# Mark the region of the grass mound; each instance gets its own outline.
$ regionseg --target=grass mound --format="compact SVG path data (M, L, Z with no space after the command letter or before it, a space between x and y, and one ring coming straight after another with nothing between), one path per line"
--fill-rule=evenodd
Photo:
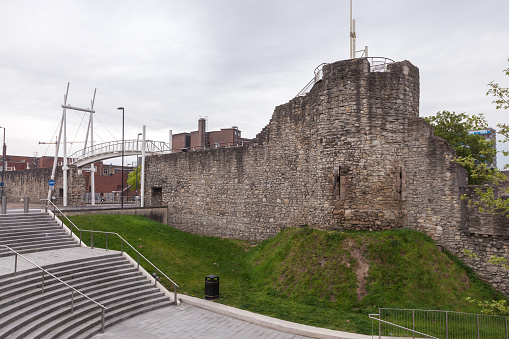
M305 228L289 228L270 239L258 244L234 240L200 236L189 234L139 216L93 215L70 217L79 228L115 232L120 234L180 286L179 293L204 298L204 276L211 274L220 276L220 303L287 320L320 327L367 334L371 334L371 321L367 318L367 313L376 313L379 307L434 309L479 313L480 308L464 300L469 296L476 299L500 299L504 297L479 280L476 275L452 255L440 251L430 238L416 231L406 230L375 232L328 232ZM94 234L94 247L104 247L106 242L105 235ZM108 248L120 250L120 242L110 236L108 240ZM90 245L90 235L83 233L83 240ZM141 264L151 273L151 268L141 259ZM134 252L126 251L136 259ZM171 286L163 280L163 285Z

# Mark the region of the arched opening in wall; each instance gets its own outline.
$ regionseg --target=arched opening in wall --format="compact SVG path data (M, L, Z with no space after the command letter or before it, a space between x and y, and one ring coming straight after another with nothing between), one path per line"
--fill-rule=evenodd
M152 187L151 190L151 196L152 206L154 207L161 206L163 205L162 198L162 187Z

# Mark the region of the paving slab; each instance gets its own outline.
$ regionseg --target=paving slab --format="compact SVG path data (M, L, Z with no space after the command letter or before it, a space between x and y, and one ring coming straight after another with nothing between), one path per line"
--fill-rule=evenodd
M297 339L304 339L309 337L286 333L281 331L274 330L220 314L197 307L185 304L173 307L167 307L152 311L129 319L106 329L104 334L95 335L94 338L100 339L127 338L153 338L157 339L176 338L228 338L237 339L260 338Z

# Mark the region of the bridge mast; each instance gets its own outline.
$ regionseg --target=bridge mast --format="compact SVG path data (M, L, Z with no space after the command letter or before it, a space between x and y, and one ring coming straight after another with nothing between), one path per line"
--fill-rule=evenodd
M92 156L94 154L94 150L93 148L94 144L93 139L93 115L91 111L90 113L89 122L88 126L87 133L83 150L83 156L85 156L85 151L87 147L88 137L90 133L90 144ZM95 206L95 167L94 163L91 163L90 168L90 173L91 195L91 204ZM93 98L91 102L91 110L93 111L94 107L96 93L96 89L94 89L94 93Z
M64 118L66 113L66 109L64 107L60 125L60 129L58 139L56 146L55 155L52 171L51 178L53 181L55 178L56 166L57 166L59 150L61 139L63 127L65 119ZM64 105L67 104L67 100L69 87L70 83L68 82L66 93L64 96ZM51 193L53 186L50 186L48 193L48 200L51 200ZM65 167L65 162L64 165Z
M67 190L68 172L67 147L66 122L66 109L82 111L92 113L96 112L92 109L86 109L82 108L74 107L70 105L67 105L67 99L69 87L69 82L68 84L66 94L64 98L64 104L60 106L63 108L63 113L61 131L63 126L63 138L64 136L63 145L63 169L62 167L63 173L63 206L67 206ZM61 132L59 136L57 151L54 163L54 169L56 163L58 159L58 150L60 145L61 137ZM54 177L54 170L52 174L52 180ZM94 92L94 101L95 99L95 90ZM48 195L51 195L51 190L50 192Z

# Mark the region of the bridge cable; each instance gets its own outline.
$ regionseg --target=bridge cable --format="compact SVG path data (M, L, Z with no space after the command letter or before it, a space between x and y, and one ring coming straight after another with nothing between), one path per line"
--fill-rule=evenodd
M53 140L53 137L55 137L58 130L62 121L60 120L53 135L50 140ZM45 151L43 156L46 156L47 152L48 151L51 144L51 142L49 142L46 151Z
M115 137L105 126L98 117L97 115L96 118L99 122L104 128L113 138L113 140L117 140L119 139Z
M86 115L86 113L83 113L83 116L81 116L82 119L76 133L72 143L71 144L70 148L69 146L68 154L70 154L73 146L76 141L77 136L80 130L83 123L84 119ZM81 113L76 111L75 112L79 117Z

